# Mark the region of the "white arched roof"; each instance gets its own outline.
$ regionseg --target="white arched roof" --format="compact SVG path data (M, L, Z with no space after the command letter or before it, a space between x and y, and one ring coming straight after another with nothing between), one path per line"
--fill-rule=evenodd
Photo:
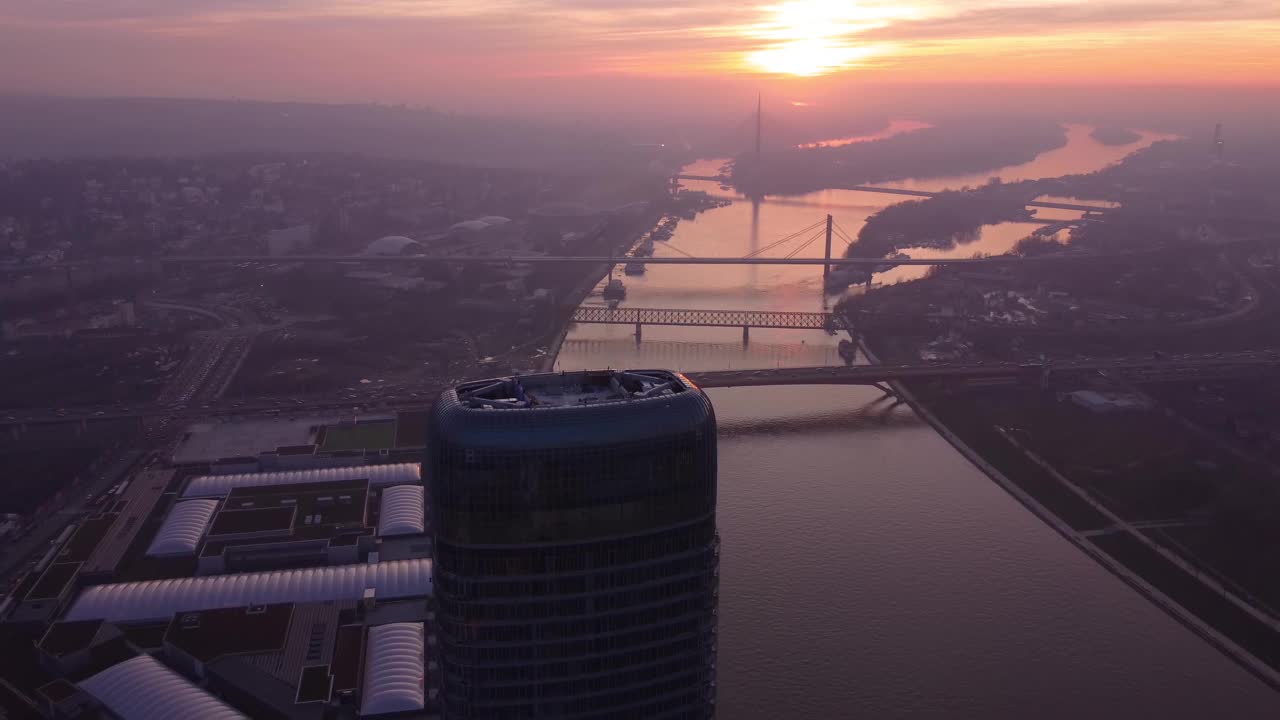
M382 486L421 483L421 466L417 463L399 463L393 464L350 466L294 471L199 476L190 481L182 497L221 497L227 495L233 488L273 485L283 485L344 480L368 479L371 486Z
M478 221L482 222L490 226L497 226L504 225L512 221L509 218L502 216L491 215L478 218Z
M450 231L466 230L467 231L482 231L488 228L489 224L481 220L469 220L457 223L450 227Z
M211 519L219 504L217 499L196 499L179 502L172 508L145 554L149 556L174 555L193 555L205 533Z
M392 235L380 238L370 243L364 250L364 255L402 255L408 247L416 249L422 247L420 243L406 236Z
M404 535L421 534L425 531L425 506L424 489L422 485L399 485L386 488L382 493L378 525L378 535L385 537Z
M245 716L148 655L141 655L112 666L76 684L108 708L114 716L127 720L165 720L182 717L198 720L248 720Z
M424 624L420 622L403 622L371 627L368 633L368 648L365 660L364 684L361 699L360 716L367 716L420 710L425 707L425 661Z
M65 617L66 621L99 619L123 623L165 620L181 612L264 604L315 602L361 599L366 589L373 588L378 598L396 598L428 596L432 591L431 560L424 558L329 567L320 567L97 585L83 589Z

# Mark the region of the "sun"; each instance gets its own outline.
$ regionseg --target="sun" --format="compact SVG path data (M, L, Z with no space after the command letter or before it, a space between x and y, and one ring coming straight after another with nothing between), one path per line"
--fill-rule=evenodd
M859 32L887 25L890 20L908 15L903 7L867 7L851 0L791 0L780 4L760 7L765 16L762 21L748 27L744 34L751 39L764 42L764 47L746 54L746 64L760 71L797 76L816 76L852 67L883 51L883 47L858 42L856 36Z
M843 69L856 65L858 61L876 54L868 48L846 47L816 39L791 41L750 53L747 58L750 63L765 72L803 77L816 76Z

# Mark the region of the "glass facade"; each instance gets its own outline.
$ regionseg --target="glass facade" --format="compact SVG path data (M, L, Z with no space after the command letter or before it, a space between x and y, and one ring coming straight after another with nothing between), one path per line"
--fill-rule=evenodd
M432 414L426 466L435 541L434 582L443 675L442 699L446 718L709 718L714 712L719 543L716 527L716 442L714 413L706 395L676 374L648 371L640 376L610 372L532 376L510 381L496 392L513 400L474 400L465 386L445 392Z

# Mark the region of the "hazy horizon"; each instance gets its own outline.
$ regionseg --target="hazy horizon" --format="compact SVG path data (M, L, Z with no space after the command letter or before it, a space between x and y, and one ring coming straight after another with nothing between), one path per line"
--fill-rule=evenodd
M1230 97L1259 96L1280 86L1280 16L1267 0L1238 0L1196 4L1143 0L1115 3L1042 1L914 0L904 3L795 0L739 6L720 0L678 3L667 0L547 0L470 5L450 0L381 0L367 4L335 0L204 0L187 4L152 0L16 0L0 11L0 93L100 97L165 97L427 105L439 110L510 115L576 112L620 113L662 109L675 117L741 110L761 91L774 103L839 111L854 106L853 90L872 103L921 104L911 90L945 93L948 87L972 101L972 85L1024 93L1035 88L1061 89L1072 97L1098 93L1107 104L1139 92L1173 108L1207 92Z

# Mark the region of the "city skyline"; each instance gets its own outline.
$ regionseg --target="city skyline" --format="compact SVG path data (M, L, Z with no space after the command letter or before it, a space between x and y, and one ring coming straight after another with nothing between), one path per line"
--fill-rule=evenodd
M0 719L683 720L871 717L1272 719L1280 710L1280 280L1280 5L1271 0L490 0L0 0L0 377Z

